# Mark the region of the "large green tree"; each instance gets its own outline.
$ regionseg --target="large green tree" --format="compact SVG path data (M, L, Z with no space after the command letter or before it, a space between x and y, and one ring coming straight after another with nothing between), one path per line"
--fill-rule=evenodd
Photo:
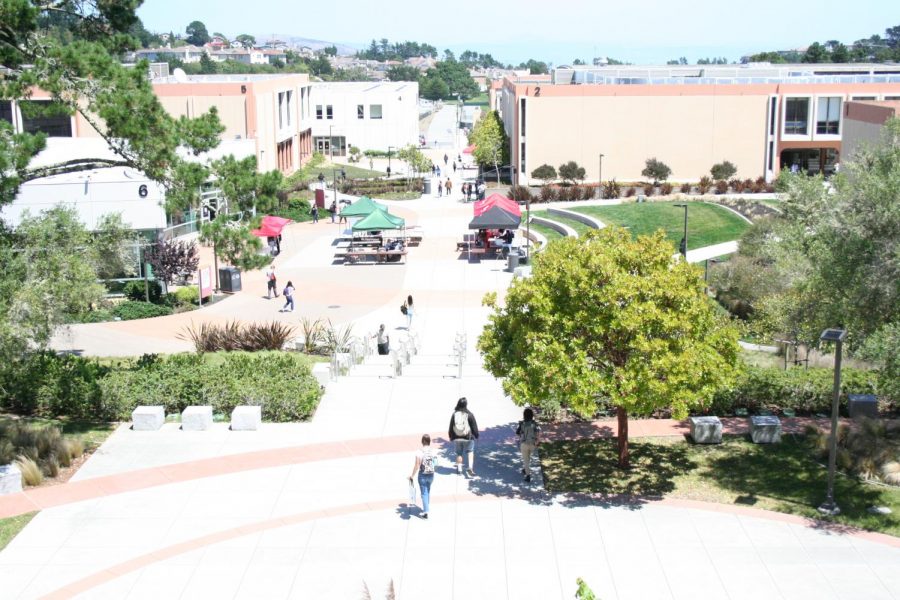
M192 21L186 28L186 41L190 44L197 46L202 46L210 41L211 38L204 23L200 21Z
M536 258L531 278L514 280L501 307L491 294L485 301L494 310L478 344L490 373L503 379L504 390L519 404L529 404L549 409L566 408L585 418L592 418L600 407L615 406L618 416L619 463L628 466L628 415L650 415L654 410L669 409L675 418L685 418L691 408L702 406L719 389L732 383L740 360L736 329L716 312L706 296L702 275L696 267L672 258L674 249L662 233L633 239L627 230L611 227L576 238L566 238L552 244Z
M400 81L417 82L420 80L421 72L418 68L408 65L395 65L387 70L386 75L389 80L395 82Z
M497 111L491 111L483 116L475 125L469 137L469 142L476 145L472 155L478 164L484 167L491 166L497 171L499 167L509 163L509 139L506 133L501 119Z

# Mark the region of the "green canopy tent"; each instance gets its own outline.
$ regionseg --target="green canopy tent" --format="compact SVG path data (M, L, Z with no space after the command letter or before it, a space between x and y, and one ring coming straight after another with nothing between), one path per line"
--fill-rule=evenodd
M405 227L405 221L403 218L391 215L383 208L377 207L365 217L354 224L352 228L353 232L362 231L377 231L384 230L401 229Z
M339 214L343 217L363 217L367 216L377 209L380 209L386 211L387 207L376 202L365 195L350 205L345 207Z

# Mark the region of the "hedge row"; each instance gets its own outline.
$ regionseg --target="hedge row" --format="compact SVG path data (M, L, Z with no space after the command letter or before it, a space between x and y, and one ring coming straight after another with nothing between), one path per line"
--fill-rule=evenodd
M0 409L22 415L61 416L92 420L128 420L132 409L139 405L164 405L167 413L179 412L189 405L212 405L214 412L229 414L237 405L261 405L264 420L283 422L309 419L315 411L321 394L319 385L311 373L308 359L300 355L280 352L232 353L221 355L178 354L163 358L147 354L135 363L114 367L102 365L94 360L69 355L57 356L51 353L35 353L16 363L0 366Z
M365 195L371 196L377 194L397 191L418 190L423 189L423 178L398 178L396 179L358 179L346 180L340 184L340 191L347 194L360 196Z
M704 412L719 415L733 414L735 409L742 408L754 413L764 409L779 413L787 408L799 414L831 413L833 388L833 373L831 369L814 368L810 369L794 368L786 370L775 368L747 367L732 389L718 393ZM877 372L843 368L842 373L840 404L842 414L846 415L848 411L848 394L878 394ZM881 398L887 402L892 399Z

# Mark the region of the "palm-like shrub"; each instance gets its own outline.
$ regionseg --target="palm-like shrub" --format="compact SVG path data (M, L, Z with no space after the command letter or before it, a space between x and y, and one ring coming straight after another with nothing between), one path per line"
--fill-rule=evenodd
M336 352L341 353L349 351L349 347L352 340L352 325L348 325L343 327L336 326L328 319L328 325L324 331L324 348L328 354L332 354Z
M667 195L671 194L673 190L673 186L671 184L667 183L663 183L660 187L660 193L663 195Z
M621 185L614 179L613 179L603 184L603 198L610 199L615 199L621 197Z
M325 332L323 323L321 319L311 319L304 316L301 320L301 333L303 340L303 351L308 354L313 354L317 352L323 340Z
M692 187L690 183L683 183L680 187L680 192L686 194L690 193L692 189Z
M700 179L698 183L698 190L700 194L706 194L713 186L713 180L705 176Z
M286 343L294 337L295 327L278 322L243 324L233 319L223 325L205 322L196 326L192 325L184 327L177 337L180 339L192 342L197 352L234 351L246 351L251 352L267 350L282 350Z

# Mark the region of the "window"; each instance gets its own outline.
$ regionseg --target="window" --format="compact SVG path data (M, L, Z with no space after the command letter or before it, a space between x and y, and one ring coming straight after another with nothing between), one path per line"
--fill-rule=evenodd
M357 118L360 119L364 119L364 105L357 105Z
M316 119L320 121L323 117L323 109L322 105L316 105Z
M48 101L22 101L18 103L22 113L23 131L27 133L36 133L41 132L50 137L72 137L71 117L63 108Z
M785 101L785 113L784 134L791 135L806 135L808 132L809 108L810 102L809 98L787 98Z
M841 97L827 97L818 99L817 117L816 134L828 134L835 135L839 134L839 130L841 107Z
M852 96L851 99L855 101L874 101L877 99L876 96Z
M526 106L525 99L523 98L521 99L520 118L520 130L519 135L523 137L526 135Z
M293 108L293 95L292 91L287 91L285 105L286 123L289 128L292 122L291 115Z
M770 140L769 144L768 169L770 172L773 168L774 150L774 142Z
M772 97L770 104L770 135L775 135L776 121L777 101L777 97Z
M896 101L900 100L900 96L885 96L885 101Z
M0 120L4 120L11 124L13 123L12 112L12 101L0 101Z
M278 99L278 125L279 129L283 127L284 107L285 101L283 93L278 93L277 97Z
M371 104L370 107L370 119L382 119L382 105L378 104Z
M332 105L327 105L326 108L326 119L330 120L333 119L333 109Z

